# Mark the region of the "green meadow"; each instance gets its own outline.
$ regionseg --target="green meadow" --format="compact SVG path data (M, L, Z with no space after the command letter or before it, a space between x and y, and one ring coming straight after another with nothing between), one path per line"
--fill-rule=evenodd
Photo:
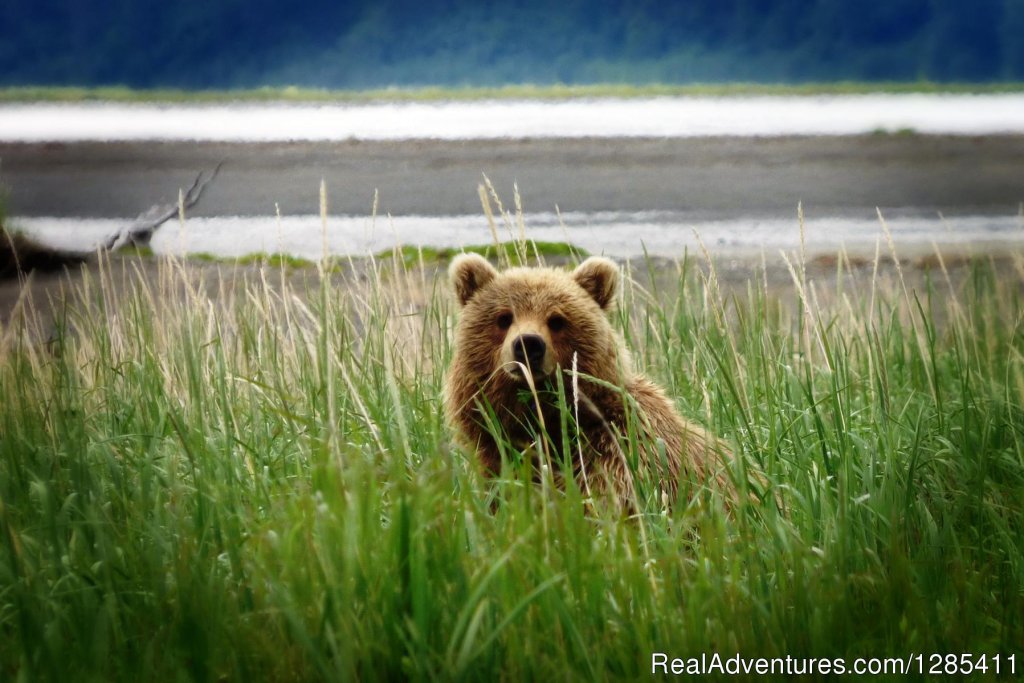
M512 457L500 481L485 482L444 424L440 396L457 312L444 280L444 261L398 249L388 257L307 267L269 258L239 265L104 256L49 301L23 297L0 332L0 679L29 681L412 680L631 680L650 676L653 655L841 658L884 658L941 653L1002 656L971 676L1001 680L1024 668L1024 257L954 259L937 253L914 268L885 244L872 261L840 257L824 269L796 253L773 265L752 267L747 282L723 283L708 257L630 261L615 323L638 364L674 396L681 411L726 439L744 467L763 471L766 487L730 510L707 490L668 509L656 496L642 497L632 517L530 476ZM525 244L496 251L502 262L534 261L544 255ZM572 253L550 260L571 266Z
M366 89L331 89L294 86L204 90L164 88L143 89L120 86L91 87L55 86L11 86L0 88L0 103L33 102L109 102L142 103L149 102L190 104L238 102L352 103L499 100L555 100L596 98L787 96L853 95L878 93L897 94L973 94L1018 93L1024 91L1024 83L1012 81L987 83L939 83L928 81L888 82L838 81L831 82L788 84L741 83L649 84L537 85L401 87Z

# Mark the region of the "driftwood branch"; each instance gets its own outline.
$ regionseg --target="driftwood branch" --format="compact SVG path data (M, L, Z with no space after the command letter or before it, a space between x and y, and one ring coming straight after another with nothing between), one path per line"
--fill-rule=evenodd
M0 222L0 281L20 277L32 271L51 272L88 261L92 253L56 249L40 243L20 233L10 233ZM182 194L179 203L155 206L142 214L130 225L104 241L99 247L108 251L128 245L147 246L157 228L178 215L181 210L191 208L197 204L205 188L214 180L223 164L223 161L211 172L200 172L187 192Z
M166 222L178 216L181 211L195 207L205 189L215 178L224 162L220 162L212 172L200 172L196 177L191 187L180 198L180 203L155 205L138 216L133 223L107 239L101 246L108 250L115 250L125 246L133 246L144 247L148 246L156 229Z

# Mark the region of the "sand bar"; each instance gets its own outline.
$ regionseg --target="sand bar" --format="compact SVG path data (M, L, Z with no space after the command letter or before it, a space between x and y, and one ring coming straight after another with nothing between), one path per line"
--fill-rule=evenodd
M1024 136L968 136L876 135L859 136L787 137L630 138L278 143L170 142L0 143L0 182L7 187L11 215L98 218L131 218L155 204L175 200L179 188L188 188L197 172L224 163L221 173L193 213L197 216L273 216L277 206L285 216L318 213L320 180L327 184L330 214L369 216L377 192L380 214L439 216L481 214L477 187L485 173L509 204L517 183L526 209L534 212L672 211L700 220L793 216L801 200L808 215L873 217L876 206L891 215L1014 215L1024 196Z

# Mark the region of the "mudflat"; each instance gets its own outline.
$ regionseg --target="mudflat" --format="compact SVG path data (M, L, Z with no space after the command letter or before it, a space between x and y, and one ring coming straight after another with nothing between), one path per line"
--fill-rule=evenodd
M10 214L17 216L133 217L155 204L175 201L179 188L189 188L197 173L223 163L222 170L191 215L273 215L277 207L286 215L318 213L320 179L325 180L331 214L366 215L372 211L375 193L379 193L378 213L433 215L475 214L481 211L477 188L486 173L508 205L517 184L526 211L679 211L704 219L793 215L798 202L815 214L872 216L876 206L888 212L1013 215L1024 198L1024 136L929 136L910 133L832 137L721 137L678 139L625 138L367 142L221 143L156 142L0 143L0 183L7 187Z

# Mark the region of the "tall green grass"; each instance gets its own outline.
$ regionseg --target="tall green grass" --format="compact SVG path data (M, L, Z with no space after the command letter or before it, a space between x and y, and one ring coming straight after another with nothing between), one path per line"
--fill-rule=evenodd
M490 488L453 441L442 420L440 397L455 311L434 269L397 257L362 270L364 277L308 272L307 281L265 264L234 274L166 259L155 276L128 262L101 260L48 315L46 302L22 302L0 334L0 676L12 680L495 680L608 680L647 677L652 653L845 657L951 652L1019 654L1024 637L1024 368L1022 270L982 260L908 281L882 258L864 270L840 259L835 277L816 279L794 255L792 288L777 289L755 272L746 288L724 288L707 262L686 258L668 268L634 261L616 322L640 365L678 397L679 408L727 439L744 463L762 470L785 511L767 500L725 514L715 505L667 510L648 500L632 519L598 506L586 515L578 494L513 476Z

